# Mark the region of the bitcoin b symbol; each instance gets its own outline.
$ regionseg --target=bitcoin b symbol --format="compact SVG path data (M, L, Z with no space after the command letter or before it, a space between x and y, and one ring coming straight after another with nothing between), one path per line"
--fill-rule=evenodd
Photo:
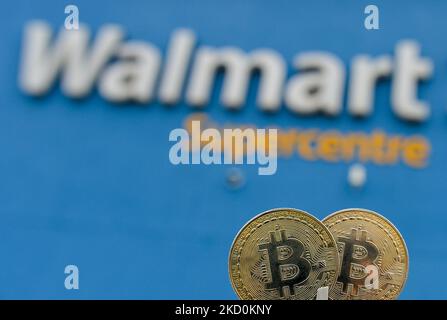
M287 287L291 295L294 295L294 285L304 282L309 276L311 269L311 265L309 261L302 257L304 250L304 245L296 239L292 238L287 238L285 230L279 230L280 238L278 242L275 237L275 232L270 232L270 243L259 244L259 250L262 251L267 250L269 267L271 274L271 281L265 284L266 289L278 289L281 297L284 297L284 291Z
M378 249L373 243L367 240L367 234L366 230L361 230L359 239L357 239L357 235L358 229L351 229L351 234L349 238L343 237L338 237L338 242L343 243L343 249L342 266L340 274L337 281L342 283L342 291L347 294L348 290L348 285L352 283L352 294L357 295L360 286L364 286L365 280L367 275L365 268L373 264L378 255Z

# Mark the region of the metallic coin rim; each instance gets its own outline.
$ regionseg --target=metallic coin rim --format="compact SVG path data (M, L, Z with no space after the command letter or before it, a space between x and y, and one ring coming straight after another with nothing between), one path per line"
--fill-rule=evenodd
M287 207L281 207L279 208L274 208L260 213L256 215L246 222L239 230L233 240L229 250L228 259L228 272L231 285L233 290L237 296L240 300L244 300L239 294L236 288L232 278L231 265L231 257L234 246L239 236L246 227L255 220L264 215L268 214L272 212L280 211L284 211L286 210L307 215L321 225L325 229L328 231L328 235L333 241L337 248L337 242L334 236L322 221L306 211L299 209ZM336 271L336 279L340 271L340 264L336 263L337 268ZM336 251L336 258L339 262L338 250L334 250ZM333 285L335 285L336 281L328 288L331 289Z
M348 208L346 209L342 209L332 213L327 216L321 220L323 224L329 219L338 214L347 212L348 211L362 211L374 215L388 223L392 229L396 232L403 244L407 258L405 277L400 290L398 294L396 295L395 299L397 299L401 294L407 282L409 274L410 264L410 258L405 240L398 228L386 217L372 210L361 208ZM341 270L341 265L340 268Z

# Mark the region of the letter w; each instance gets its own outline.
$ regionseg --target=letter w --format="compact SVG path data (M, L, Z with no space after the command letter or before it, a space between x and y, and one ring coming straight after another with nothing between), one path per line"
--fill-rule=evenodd
M62 90L70 97L81 97L89 93L100 71L116 51L123 37L123 33L119 27L111 25L103 27L98 33L97 37L91 49L88 48L90 33L86 27L81 25L79 30L61 30L57 39L51 45L52 31L47 23L40 21L33 21L26 26L23 40L21 68L19 78L20 87L27 93L33 95L42 95L48 93L60 71L62 75Z

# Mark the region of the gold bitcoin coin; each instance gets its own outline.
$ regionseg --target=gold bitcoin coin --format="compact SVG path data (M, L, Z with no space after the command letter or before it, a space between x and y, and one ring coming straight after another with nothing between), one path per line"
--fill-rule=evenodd
M339 269L337 246L333 236L321 222L306 212L294 209L274 209L263 213L250 220L239 232L234 241L229 255L229 272L232 285L237 295L242 299L262 299L266 300L277 299L315 299L319 287L331 287L336 281Z
M335 299L390 300L398 297L406 281L408 272L408 252L404 241L398 230L384 217L372 211L361 209L346 209L334 213L324 219L323 222L335 237L339 248L340 272L336 283L329 292L329 299Z

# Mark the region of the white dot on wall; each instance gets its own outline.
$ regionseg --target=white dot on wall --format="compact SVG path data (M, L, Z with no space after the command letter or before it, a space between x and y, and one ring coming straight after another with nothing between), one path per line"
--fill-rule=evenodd
M228 186L233 189L238 189L242 187L245 183L245 177L243 172L241 169L233 167L233 168L228 169L226 175L226 181Z
M365 167L361 164L354 164L350 166L348 173L348 182L350 186L359 188L365 185L367 178L367 172Z

